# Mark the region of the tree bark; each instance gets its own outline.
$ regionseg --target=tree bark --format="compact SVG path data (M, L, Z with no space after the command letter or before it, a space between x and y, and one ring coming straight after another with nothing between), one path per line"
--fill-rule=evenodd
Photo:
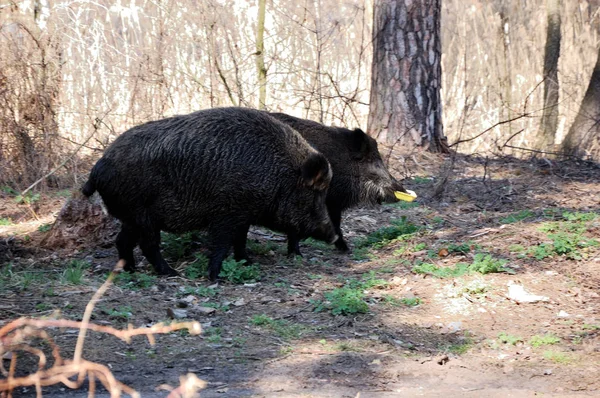
M266 96L267 74L264 59L264 34L265 26L266 4L266 0L258 0L258 4L259 8L258 13L256 46L256 63L258 76L259 92L258 108L262 110L266 109Z
M373 35L374 48L373 53L370 104L370 108L367 131L380 142L390 145L401 145L407 147L418 147L434 152L448 152L447 141L443 134L441 97L440 93L441 81L441 51L440 28L441 0L375 0Z
M560 0L547 0L547 33L545 50L543 76L544 78L544 98L543 113L537 138L536 149L543 150L552 150L554 144L558 123L558 110L559 92L558 69L558 63L560 55L561 33Z
M567 155L582 156L587 155L592 157L597 160L600 159L600 48L599 50L597 60L587 89L583 99L578 113L562 144L563 148L563 153Z

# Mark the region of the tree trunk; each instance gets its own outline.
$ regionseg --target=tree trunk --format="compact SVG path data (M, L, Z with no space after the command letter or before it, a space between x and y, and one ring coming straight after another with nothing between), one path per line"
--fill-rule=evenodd
M560 0L547 0L547 33L545 49L543 77L544 77L544 98L543 115L541 121L536 144L536 148L542 150L552 150L554 144L558 123L558 104L559 96L558 63L560 54L561 32Z
M448 152L447 141L443 134L441 99L440 91L441 81L441 52L440 29L441 0L416 0L409 2L402 0L375 0L373 34L374 48L373 53L369 121L368 132L380 142L390 145L398 144L408 147L419 147L434 152Z
M267 72L264 60L264 38L266 7L266 0L258 0L258 4L259 8L258 13L257 29L256 48L256 63L258 75L259 94L258 109L266 109L266 96Z
M578 113L568 133L563 142L563 152L567 155L573 155L577 156L590 155L596 159L600 159L600 50L599 48L598 56L587 90L583 99Z

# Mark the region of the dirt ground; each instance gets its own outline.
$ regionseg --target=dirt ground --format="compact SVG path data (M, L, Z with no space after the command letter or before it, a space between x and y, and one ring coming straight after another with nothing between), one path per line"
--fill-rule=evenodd
M141 336L128 345L111 336L90 332L83 357L107 365L117 379L150 397L167 396L155 390L162 384L178 385L179 376L191 372L209 383L201 397L461 397L600 396L600 168L592 164L545 161L491 160L468 157L445 158L429 155L417 158L392 158L392 170L397 177L407 176L404 185L420 194L416 204L388 204L374 209L355 209L344 215L343 231L354 247L352 254L340 254L331 247L309 240L302 245L303 258L289 259L285 254L285 237L261 228L251 230L249 246L259 269L252 280L224 281L216 285L189 271L198 264L196 253L204 253L203 235L162 243L177 254L171 262L183 276L158 279L138 252L140 273L121 277L96 306L92 322L119 327L144 327L176 318L200 321L204 332L197 337L181 332L158 336L154 348ZM0 326L21 316L48 317L57 309L66 319L80 319L86 305L117 259L113 245L41 248L40 244L65 200L64 193L43 194L33 209L17 203L8 191L0 194L0 262ZM50 330L66 355L74 350L77 333L68 329ZM76 393L60 385L44 388L44 397L83 396L87 386ZM19 375L34 371L34 359L20 352ZM395 225L411 227L392 236L376 232ZM76 268L83 263L81 278L67 276L67 268ZM35 396L34 388L20 388L14 396ZM460 264L480 264L462 273Z

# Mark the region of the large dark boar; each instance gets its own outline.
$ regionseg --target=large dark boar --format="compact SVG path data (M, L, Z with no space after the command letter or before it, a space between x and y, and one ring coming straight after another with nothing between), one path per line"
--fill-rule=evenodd
M384 202L396 202L395 191L406 192L402 184L393 178L385 166L378 150L376 141L358 128L353 130L337 127L329 127L313 121L298 118L282 113L270 113L270 115L295 129L317 150L323 154L329 161L333 171L333 175L326 202L328 211L339 238L335 243L336 247L343 251L349 251L348 247L343 238L340 226L342 212L348 208L360 205L372 205ZM299 239L288 236L288 253L299 254Z
M87 196L99 192L110 214L122 221L122 228L116 240L119 257L125 261L125 270L134 271L133 249L138 243L144 255L159 274L174 275L175 271L167 265L160 253L160 231L182 232L204 228L208 229L210 241L209 275L213 281L219 276L222 261L233 244L236 260L247 258L244 249L249 225L256 224L280 230L297 239L311 236L331 243L337 238L325 205L326 192L332 176L327 159L314 149L293 129L262 112L241 108L215 108L147 123L130 129L116 139L93 168L88 181L81 191Z

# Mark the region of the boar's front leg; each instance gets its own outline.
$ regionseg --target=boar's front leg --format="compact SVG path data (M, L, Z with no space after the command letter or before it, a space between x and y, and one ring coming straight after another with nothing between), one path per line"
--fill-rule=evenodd
M343 237L341 229L341 218L342 212L340 208L333 206L328 207L329 214L336 233L338 235L338 239L336 240L335 245L337 249L343 252L349 252L349 248Z
M169 266L160 253L160 230L149 228L146 229L142 229L140 241L140 247L143 254L152 265L157 273L161 275L174 276L179 274Z
M295 232L288 232L287 236L288 242L288 256L295 255L302 257L302 255L299 248L299 242L300 240Z

